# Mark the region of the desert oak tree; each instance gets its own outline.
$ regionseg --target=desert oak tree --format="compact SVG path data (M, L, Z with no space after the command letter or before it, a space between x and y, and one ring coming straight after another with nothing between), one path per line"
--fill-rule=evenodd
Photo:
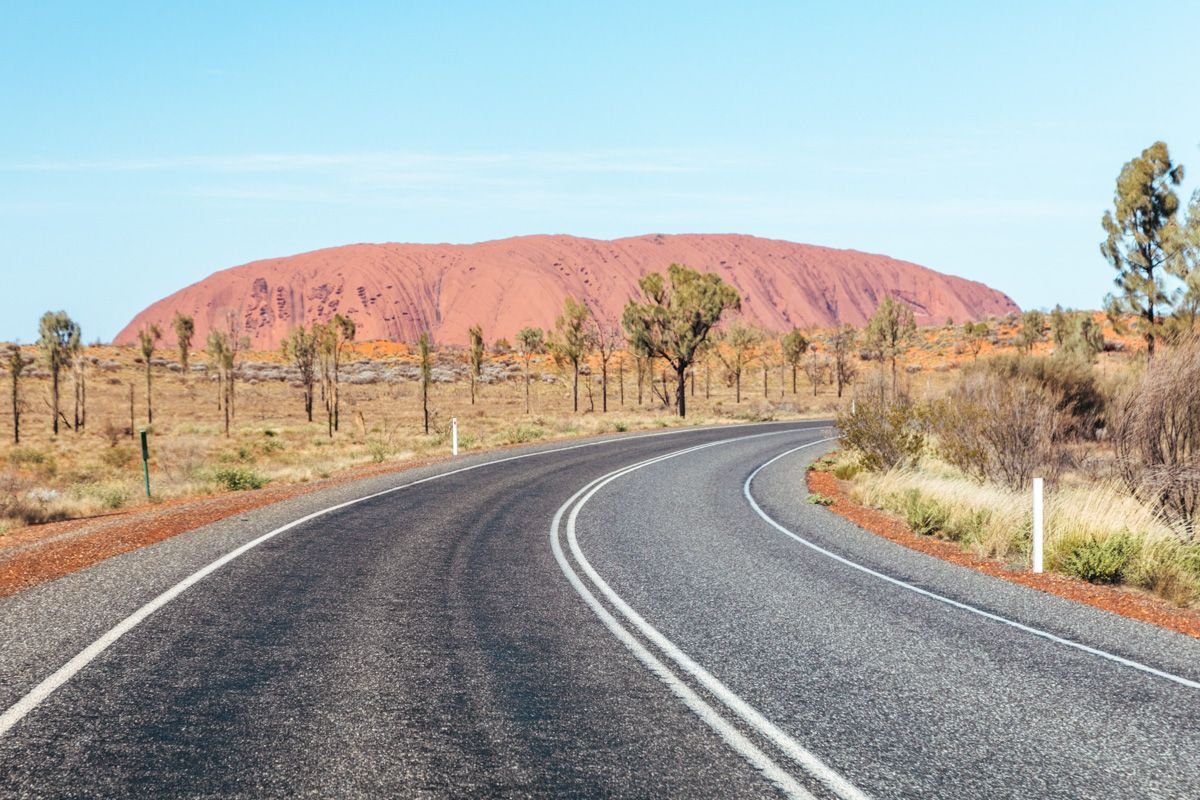
M61 370L70 363L80 345L80 327L64 311L54 312L47 311L40 319L39 328L39 345L45 355L51 375L51 388L53 421L52 429L55 436L59 432L60 404L60 393L59 380Z
M139 330L138 334L141 351L145 365L146 377L147 423L153 425L152 397L152 378L151 363L157 342L162 338L161 330L157 324L152 324Z
M176 336L180 357L183 379L186 383L188 377L190 348L195 332L195 326L193 317L176 312L172 322L172 326Z
M530 359L532 355L543 352L545 343L544 331L537 327L525 327L518 332L517 339L524 364L525 413L530 413Z
M556 319L555 332L551 346L556 357L571 364L573 369L573 411L579 412L579 382L580 366L590 353L594 345L593 332L588 324L590 312L586 304L568 295L564 300L563 313Z
M1172 302L1166 282L1168 275L1184 278L1185 233L1178 220L1180 202L1175 189L1184 179L1183 165L1172 163L1166 143L1159 141L1145 149L1141 154L1124 165L1118 177L1114 197L1114 208L1104 213L1101 222L1107 238L1100 244L1101 254L1116 271L1117 292L1107 298L1111 312L1135 314L1140 320L1149 358L1153 357L1156 337L1164 310L1169 312Z
M736 290L725 282L715 273L701 273L680 264L670 264L666 277L659 273L649 273L638 282L645 302L629 301L623 312L622 323L633 350L665 359L676 373L676 406L680 417L686 417L686 372L724 311L740 308L740 298Z
M868 348L882 361L886 359L890 361L892 382L892 397L897 396L898 384L897 363L900 356L905 353L916 334L916 326L913 311L907 304L886 296L876 309L865 330L865 336Z

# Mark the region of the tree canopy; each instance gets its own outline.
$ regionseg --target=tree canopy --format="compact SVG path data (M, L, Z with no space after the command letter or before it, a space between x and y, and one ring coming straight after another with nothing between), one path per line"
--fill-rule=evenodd
M1186 279L1185 253L1188 233L1179 220L1180 201L1175 189L1184 179L1184 167L1172 161L1166 144L1160 141L1147 148L1137 157L1126 163L1119 174L1114 195L1114 207L1102 216L1102 225L1107 238L1100 244L1101 253L1118 274L1115 280L1117 291L1106 299L1112 314L1130 313L1139 317L1148 355L1152 358L1163 315L1170 312L1174 300L1167 282L1168 276Z
M677 377L677 408L680 416L685 416L685 374L724 311L740 308L740 298L736 290L725 282L715 273L701 273L681 264L670 264L665 277L660 273L649 273L638 282L645 302L629 301L622 314L622 323L631 347L635 352L665 359L673 368Z

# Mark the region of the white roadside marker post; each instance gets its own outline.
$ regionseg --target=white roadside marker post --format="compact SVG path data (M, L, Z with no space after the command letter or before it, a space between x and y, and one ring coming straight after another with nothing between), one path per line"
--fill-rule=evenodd
M457 418L452 418L451 425L452 447L452 456L458 456L458 427Z
M1037 573L1043 573L1043 547L1044 539L1043 478L1033 478L1032 545L1032 572Z

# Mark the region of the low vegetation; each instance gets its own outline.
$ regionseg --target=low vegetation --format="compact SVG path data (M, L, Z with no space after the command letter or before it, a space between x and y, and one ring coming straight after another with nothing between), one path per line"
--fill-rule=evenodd
M954 541L976 555L1026 566L1031 544L1030 482L1036 475L1047 479L1045 568L1091 582L1119 584L1146 589L1184 606L1200 602L1200 502L1200 340L1184 339L1160 350L1148 368L1142 368L1137 355L1120 356L1105 385L1103 372L1065 347L1051 355L988 359L964 367L942 396L917 400L901 391L896 397L886 391L887 375L838 418L845 447L840 456L819 466L850 482L850 493L861 503L898 515L915 533Z

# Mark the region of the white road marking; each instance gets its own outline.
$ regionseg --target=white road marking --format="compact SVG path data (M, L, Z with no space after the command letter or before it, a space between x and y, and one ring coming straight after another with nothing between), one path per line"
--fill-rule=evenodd
M596 482L593 481L570 498L555 514L551 528L551 547L557 561L571 585L603 623L632 653L706 724L711 728L736 752L744 758L787 796L799 800L815 800L814 796L802 787L793 777L780 767L673 673L612 616L588 589L571 567L563 552L557 534L564 511Z
M243 554L280 534L312 520L347 507L432 481L487 467L519 460L586 448L621 443L639 439L682 434L715 429L711 428L691 428L656 432L561 447L497 459L441 473L328 507L307 515L275 529L239 547L187 577L151 600L120 622L36 686L0 715L0 736L4 735L35 708L124 635L195 584Z
M801 447L789 450L776 456L758 467L747 479L743 488L744 496L753 510L765 521L779 531L805 546L844 565L899 587L936 601L1064 646L1069 647L1192 689L1200 689L1200 682L1160 670L1145 664L1038 629L999 615L930 591L877 571L832 552L794 533L766 514L753 498L751 491L752 480L764 469L777 461L802 449Z
M566 528L568 543L572 554L594 586L626 619L667 656L748 725L769 740L798 765L845 800L865 800L867 796L774 724L687 655L629 606L603 579L589 563L577 543L576 524L580 510L598 491L616 479L665 460L721 444L790 432L784 431L728 439L678 451L617 470L592 482L564 504L556 515L551 530L551 545L560 566L572 585L592 609L618 638L674 690L678 679L658 661L607 611L584 585L562 552L558 537L562 514L582 495L568 515ZM705 713L692 709L724 738L726 728L716 726L707 713L717 713L705 704ZM751 756L734 742L729 743L758 767L757 758L769 758L755 747ZM803 445L800 449L831 440L825 439Z

